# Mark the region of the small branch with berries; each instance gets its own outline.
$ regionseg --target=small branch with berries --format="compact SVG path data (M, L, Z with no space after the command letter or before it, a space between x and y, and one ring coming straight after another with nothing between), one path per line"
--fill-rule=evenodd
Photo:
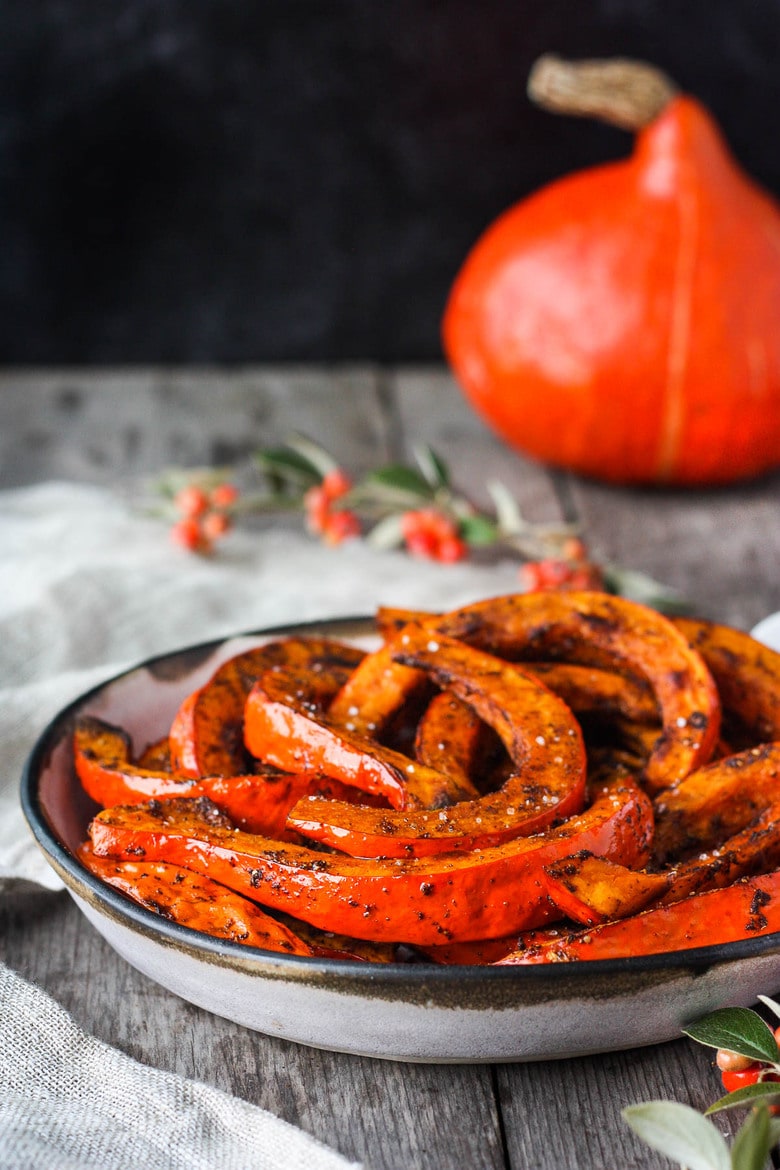
M656 1101L630 1106L623 1110L623 1118L643 1141L688 1170L763 1170L773 1149L780 1140L780 1028L770 1026L756 1011L746 1008L723 1008L710 1014L683 1030L691 1039L716 1050L715 1062L727 1093L712 1104L703 1115L685 1104L668 1101ZM710 1115L736 1108L749 1108L750 1112L738 1131L730 1150L723 1136L708 1119ZM759 1000L772 1015L780 1019L780 1003L760 995Z
M243 514L291 512L302 514L308 533L332 546L359 537L377 549L401 548L411 556L447 564L490 552L519 559L519 587L530 590L603 589L628 596L667 611L683 610L682 600L646 575L593 561L577 524L541 525L527 521L507 487L495 480L486 485L493 507L489 512L480 509L454 486L448 466L429 446L416 448L414 465L392 462L355 480L322 446L302 436L295 436L282 446L257 452L254 468L261 481L260 491L240 492L226 471L169 472L156 484L156 492L167 500L162 512L172 522L171 535L181 546L201 555L210 554Z

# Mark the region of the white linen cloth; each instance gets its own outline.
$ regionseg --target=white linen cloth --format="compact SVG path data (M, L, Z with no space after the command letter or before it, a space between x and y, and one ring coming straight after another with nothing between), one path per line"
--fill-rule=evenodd
M130 1166L153 1170L346 1170L357 1167L297 1128L252 1105L208 1086L142 1065L83 1032L49 996L0 965L0 1008L3 1024L0 1058L0 1163L5 1170L125 1170Z
M358 540L327 549L293 528L233 532L212 558L198 558L172 545L161 523L134 513L125 501L98 487L53 483L0 493L0 890L25 880L53 890L62 887L29 834L19 806L18 787L22 766L39 733L62 706L95 684L142 659L200 641L282 623L371 613L379 605L443 609L518 589L517 565L507 562L494 567L426 563L399 553L378 553ZM348 1165L342 1159L262 1110L133 1062L80 1032L49 997L0 967L0 1162L5 1168L44 1165L53 1170L95 1165L107 1170L133 1163L150 1168L188 1166L322 1168ZM128 1125L112 1142L115 1155L101 1145L101 1136L119 1117ZM149 1124L135 1131L133 1111L142 1100ZM85 1132L87 1145L74 1145L76 1130ZM130 1149L134 1133L144 1145Z

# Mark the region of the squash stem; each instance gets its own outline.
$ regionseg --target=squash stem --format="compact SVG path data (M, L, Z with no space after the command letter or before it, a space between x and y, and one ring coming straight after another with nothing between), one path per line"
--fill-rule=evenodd
M658 116L677 93L677 87L660 69L643 62L621 58L572 62L546 53L535 62L528 79L528 95L538 105L547 111L586 117L594 117L627 130L638 131L648 125Z

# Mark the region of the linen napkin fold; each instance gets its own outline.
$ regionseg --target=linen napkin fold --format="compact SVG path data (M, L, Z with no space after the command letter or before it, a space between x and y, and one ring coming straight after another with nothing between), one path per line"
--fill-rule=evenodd
M54 889L62 885L32 841L18 805L18 783L23 764L39 733L62 706L92 686L140 660L204 640L285 623L372 613L379 604L442 610L518 588L517 569L511 561L491 568L470 564L442 565L414 560L401 553L378 553L358 540L328 549L290 527L231 533L214 558L200 558L171 545L163 525L133 512L124 500L102 488L66 483L51 483L0 493L0 886L21 878Z
M359 1168L302 1131L255 1106L206 1085L142 1065L83 1032L51 997L0 965L0 1016L4 1035L0 1047L0 1165L6 1170L30 1170L31 1166L55 1170L124 1170L131 1165L151 1170L353 1170Z

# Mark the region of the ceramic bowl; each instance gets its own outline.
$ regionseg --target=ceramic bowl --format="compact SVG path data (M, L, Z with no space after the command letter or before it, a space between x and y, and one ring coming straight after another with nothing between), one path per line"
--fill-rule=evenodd
M183 999L259 1032L326 1049L415 1062L482 1062L554 1059L655 1043L679 1037L682 1026L718 1006L753 1003L759 993L772 994L780 983L780 934L655 956L528 967L448 967L425 964L372 965L346 960L286 956L216 939L170 922L135 904L86 871L75 856L95 807L81 789L71 765L70 738L75 715L87 712L124 727L140 745L164 735L181 700L233 654L275 636L303 633L364 641L370 633L370 621L357 619L279 628L220 643L204 644L148 661L104 683L64 709L43 732L26 765L21 788L24 811L38 843L86 917L128 963Z

